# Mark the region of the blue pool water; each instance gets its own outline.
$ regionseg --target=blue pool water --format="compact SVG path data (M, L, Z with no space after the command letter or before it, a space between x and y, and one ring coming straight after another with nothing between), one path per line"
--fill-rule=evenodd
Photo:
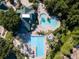
M48 25L52 27L53 29L57 29L59 25L57 22L56 17L50 18L49 21L46 14L41 14L40 18L41 16L41 21L40 22L42 26L42 27L46 27L46 25Z
M44 40L45 39L44 36L31 36L31 41L29 43L32 45L30 46L35 46L36 48L36 55L37 57L44 56L44 46L45 48L44 43L45 45Z

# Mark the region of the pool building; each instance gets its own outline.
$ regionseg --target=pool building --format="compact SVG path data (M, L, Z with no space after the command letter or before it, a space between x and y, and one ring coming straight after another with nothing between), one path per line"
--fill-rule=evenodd
M33 12L27 13L22 13L20 17L21 17L21 21L29 32L35 29L36 27L36 23L37 17L36 18L37 14L37 12L36 14L33 10Z

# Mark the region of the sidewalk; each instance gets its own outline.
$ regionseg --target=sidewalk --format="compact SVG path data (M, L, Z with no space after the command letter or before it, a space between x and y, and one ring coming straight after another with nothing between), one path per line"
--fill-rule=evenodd
M21 5L28 7L32 5L34 3L31 3L27 0L21 0L19 1L23 4Z

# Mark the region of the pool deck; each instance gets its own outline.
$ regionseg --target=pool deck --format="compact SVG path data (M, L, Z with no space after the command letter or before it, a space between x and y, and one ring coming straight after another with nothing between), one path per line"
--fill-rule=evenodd
M41 19L40 19L40 16L42 13L45 13L49 17L50 17L45 8L46 8L44 4L40 3L38 7L38 20L39 20L39 23ZM40 24L40 23L39 24Z
M31 3L27 0L20 0L20 2L21 2L23 6L29 7L34 3Z

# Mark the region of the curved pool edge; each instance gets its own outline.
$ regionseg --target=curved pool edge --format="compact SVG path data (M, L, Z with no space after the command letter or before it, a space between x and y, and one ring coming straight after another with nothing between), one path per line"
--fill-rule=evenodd
M61 25L60 21L57 21L57 23L58 23L56 28L54 29L51 30L54 31L58 29Z
M55 20L54 23L56 21L57 24L53 24L53 22L52 25L51 24L49 23L51 27L52 26L53 25L54 26L50 28L52 29L50 30L54 31L60 27L61 25L60 21L55 19L58 19L55 17L52 18L51 16L50 20ZM43 29L44 28L45 28L43 31L47 31L45 29L46 29L48 28L46 27L45 26L48 24L43 25L45 24L43 22L41 23L42 18L46 20L46 21L47 24L47 19L46 19L47 17L48 16L44 13L40 14L39 26L40 25L41 25ZM42 16L43 15L45 16ZM56 27L56 25L57 25L57 26Z

